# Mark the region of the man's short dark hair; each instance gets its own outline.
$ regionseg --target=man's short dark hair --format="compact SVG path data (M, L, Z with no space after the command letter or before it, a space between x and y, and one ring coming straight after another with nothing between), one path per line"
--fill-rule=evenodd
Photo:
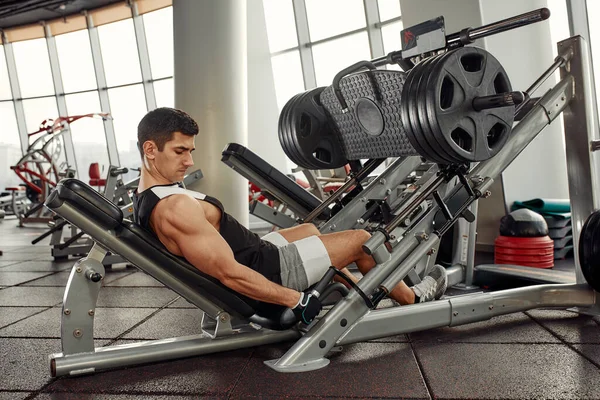
M151 140L155 142L159 151L163 151L165 144L172 139L174 132L180 132L185 135L192 136L198 134L198 124L187 113L181 110L165 107L161 107L149 112L143 117L138 126L138 146L142 160L144 155L143 148L144 142Z

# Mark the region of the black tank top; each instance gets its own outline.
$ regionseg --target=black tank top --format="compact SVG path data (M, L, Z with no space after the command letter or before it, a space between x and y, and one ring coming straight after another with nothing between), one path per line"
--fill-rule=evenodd
M221 202L215 198L193 191L185 189L177 183L166 185L155 185L139 193L134 193L134 221L157 238L150 225L150 217L153 210L160 200L175 194L187 194L199 200L207 202L217 207L221 212L220 226L219 233L231 248L237 262L258 272L273 282L281 284L279 252L277 246L269 242L264 241L256 234L250 231L242 225L234 218L226 213Z

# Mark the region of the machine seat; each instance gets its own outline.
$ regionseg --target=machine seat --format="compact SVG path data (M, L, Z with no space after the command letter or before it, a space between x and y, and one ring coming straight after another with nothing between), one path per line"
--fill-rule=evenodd
M119 208L85 183L76 179L71 178L60 182L45 203L47 207L66 219L66 215L61 215L59 208L66 203L93 223L98 225L107 231L102 234L111 235L123 245L120 247L139 254L168 270L170 275L175 276L178 280L194 287L206 298L230 314L240 316L269 329L282 329L279 323L279 315L285 308L280 306L264 303L245 297L221 284L218 280L201 272L183 258L170 253L154 235L132 222L123 218L123 214ZM143 265L138 265L130 259L129 254L123 251L119 252L109 248L137 266L142 270L146 271ZM110 241L91 236L95 241L99 241L104 247L110 247ZM155 277L159 282L161 277Z
M307 210L311 211L321 204L320 200L287 176L272 166L267 162L247 148L236 143L231 143L226 146L222 153L222 161L232 168L232 164L229 161L230 157L238 160L255 173L268 181L280 190L295 200ZM325 209L321 217L327 218L330 213L330 209ZM242 170L235 169L246 178L252 181L252 176L245 176Z
M89 183L91 186L95 186L99 187L107 185L106 184L106 179L105 179L101 177L100 168L98 163L91 163L89 169L89 175L90 179Z

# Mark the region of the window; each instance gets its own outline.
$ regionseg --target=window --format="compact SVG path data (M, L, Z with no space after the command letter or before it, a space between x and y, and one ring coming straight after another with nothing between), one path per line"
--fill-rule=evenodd
M400 33L403 28L403 23L399 21L383 25L381 29L382 33L383 40L384 52L387 54L393 51L401 50L401 44Z
M349 36L313 46L313 53L317 86L327 86L331 85L334 76L341 70L349 66L358 61L371 59L370 49L367 34L366 32L361 32Z
M306 0L306 7L311 41L315 41L347 32L366 27L366 21L363 0Z
M38 96L42 96L54 94L54 89L53 80L50 67L47 44L45 38L35 39L13 43L14 54L21 95L24 98Z
M140 158L137 146L137 127L140 121L147 111L143 86L139 83L138 85L109 89L108 92L116 139L120 162L121 166L132 168L140 166ZM128 176L123 180L131 179L134 175Z
M298 46L298 42L296 30L295 17L292 2L291 0L263 0L264 13L270 50L272 53Z
M56 101L56 97L46 97L44 98L40 98L25 100L23 100L23 104L26 123L27 132L30 133L34 132L40 129L40 126L43 121L51 119L54 120L59 117ZM34 140L37 137L33 137Z
M133 83L141 82L141 74L139 57L132 18L121 21L109 24L103 25L97 28L99 36L107 84L109 87Z
M55 38L63 85L63 88L66 93L88 90L97 88L97 85L90 44L89 34L87 30L82 30L74 32L60 35Z
M0 121L2 121L2 129L0 129L0 145L17 145L20 152L20 141L16 119L15 115L14 104L12 101L5 101L0 103Z
M0 45L0 100L12 99L12 94L8 74L7 67L4 50L4 46Z
M109 163L107 146L103 121L99 118L83 118L74 122L70 125L71 135L78 167L79 177L85 181L87 178L87 172L90 164L96 162L100 164L101 171L107 172ZM101 111L98 92L90 92L68 95L65 97L67 109L69 115L82 115Z
M157 107L169 107L174 108L174 83L173 78L153 82Z
M171 76L173 76L173 24L172 7L169 7L145 14L144 13L143 18L151 68L152 78L156 79Z
M378 5L380 20L383 21L387 21L387 20L399 17L401 15L400 8L400 0L378 0Z
M14 108L14 104L11 100L4 102L0 102L0 121L2 121L2 128L0 131L0 189L4 190L5 187L16 186L22 182L15 173L9 168L18 162L22 155L21 147Z
M290 98L304 90L304 85L300 59L299 50L288 52L272 57L272 68L278 106L280 111Z

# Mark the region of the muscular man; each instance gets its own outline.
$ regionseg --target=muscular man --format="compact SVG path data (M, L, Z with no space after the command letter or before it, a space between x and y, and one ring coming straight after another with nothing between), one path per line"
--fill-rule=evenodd
M354 280L358 280L345 268L354 262L363 275L376 265L372 257L362 251L362 245L371 235L363 230L351 230L321 235L313 224L304 224L269 234L262 238L246 229L225 211L221 203L215 198L182 188L179 183L193 163L192 159L198 127L195 121L185 112L169 108L159 108L148 113L138 125L138 140L142 161L141 177L134 204L134 216L137 223L158 237L171 253L184 257L199 270L217 279L224 285L241 294L264 303L290 307L299 318L308 324L321 310L320 302L305 290L320 279L331 265L338 268ZM411 288L401 281L388 295L402 305L438 299L446 289L447 278L444 267L437 266L422 282Z

